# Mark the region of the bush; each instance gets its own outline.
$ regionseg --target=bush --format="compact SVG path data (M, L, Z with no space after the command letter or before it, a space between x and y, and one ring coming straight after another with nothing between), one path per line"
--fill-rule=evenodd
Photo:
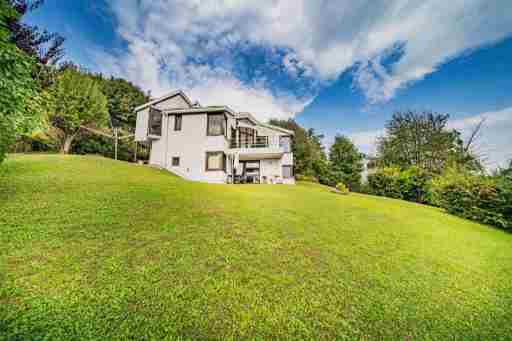
M429 181L431 177L428 173L416 167L410 167L406 170L402 170L397 167L386 167L377 170L368 175L367 187L366 191L370 194L423 203L428 201L427 189Z
M512 230L512 181L505 178L484 176L470 174L457 170L449 170L443 175L432 180L430 184L430 194L432 204L440 207L452 214L472 220L495 226L504 229Z
M72 152L76 154L98 154L110 158L114 158L115 152L114 140L106 137L90 134L86 134L77 140L72 148ZM134 158L134 142L131 140L119 140L118 147L118 159L126 161L133 162ZM138 159L148 159L149 156L145 150L139 146L138 155Z
M305 175L297 174L295 177L296 180L299 181L312 182L317 183L319 182L317 178L313 176L307 175Z
M349 194L350 192L349 188L343 183L341 182L336 185L336 189L338 190L338 193L343 194Z

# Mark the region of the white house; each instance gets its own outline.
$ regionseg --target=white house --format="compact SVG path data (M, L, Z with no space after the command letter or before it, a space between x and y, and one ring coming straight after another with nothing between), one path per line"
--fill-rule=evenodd
M260 122L249 113L237 113L226 106L211 106L203 107L193 104L182 91L175 91L136 108L137 118L135 140L150 143L150 164L166 169L188 180L221 183L245 182L252 183L277 183L294 184L292 142L293 132L285 129Z

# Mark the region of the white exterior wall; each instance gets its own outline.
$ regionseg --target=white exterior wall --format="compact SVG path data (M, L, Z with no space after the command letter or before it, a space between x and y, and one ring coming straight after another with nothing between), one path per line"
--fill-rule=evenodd
M151 139L151 144L149 164L164 168L166 168L165 149L166 132L168 123L168 119L167 115L163 115L162 120L162 136L158 139Z
M231 128L236 126L236 118L227 113L227 127L226 136L207 136L207 113L183 113L182 118L182 126L180 131L174 131L174 115L163 114L162 121L162 137L155 139L148 139L149 108L144 108L137 113L137 121L135 137L136 141L151 141L150 164L166 169L186 179L197 181L202 181L214 183L226 183L228 174L232 173L229 155L232 151L229 148L229 140L231 136ZM281 158L269 159L261 159L260 164L260 175L272 179L281 181L285 183L294 183L294 179L282 179L282 165L293 165L293 153L284 153ZM263 136L269 136L269 141L276 144L272 147L277 150L266 151L261 149L255 150L254 160L258 160L258 153L265 152L279 154L279 136L289 136L284 133L270 128L257 125L258 135ZM206 171L206 153L221 151L225 153L227 157L226 171ZM180 94L154 105L158 109L165 110L191 108L188 103ZM180 166L172 166L172 157L180 157Z
M206 152L213 152L220 151L227 152L228 148L228 140L223 136L207 136L207 114L184 114L182 117L182 127L181 131L174 131L174 115L167 116L169 124L166 132L168 133L167 150L167 169L187 179L197 181L203 181L215 183L225 183L227 179L227 173L223 171L206 171ZM180 165L174 168L171 161L173 157L180 157Z
M265 176L269 180L273 178L278 178L282 177L281 159L265 159L260 161L260 176L263 177Z
M293 165L294 163L293 157L293 153L289 152L291 153L284 153L281 160L283 166L284 165Z
M190 107L186 101L180 95L176 95L176 96L170 98L155 105L153 106L156 108L162 110L181 109L190 108Z
M139 142L142 141L147 141L147 136L149 121L149 108L147 108L137 113L137 117L135 135L135 141Z

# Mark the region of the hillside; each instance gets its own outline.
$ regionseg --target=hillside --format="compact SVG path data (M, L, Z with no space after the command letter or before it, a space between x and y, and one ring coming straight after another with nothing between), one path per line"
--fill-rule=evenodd
M97 157L35 155L10 157L0 168L0 338L49 337L59 339L80 338L157 338L265 338L448 339L506 339L512 336L512 234L451 216L433 208L400 201L354 194L343 196L333 194L321 186L303 183L296 186L246 185L212 185L187 182L163 171Z

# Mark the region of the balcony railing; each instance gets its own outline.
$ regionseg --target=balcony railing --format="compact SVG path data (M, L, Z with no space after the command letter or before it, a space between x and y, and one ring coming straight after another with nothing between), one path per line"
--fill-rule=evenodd
M248 149L269 148L273 150L278 150L286 153L291 152L291 148L289 139L282 139L278 136L259 136L252 138L245 138L230 140L230 149Z
M271 142L275 142L267 136L258 136L254 138L244 139L245 138L240 139L230 140L230 148L238 149L243 148L261 148L278 147L280 144Z

